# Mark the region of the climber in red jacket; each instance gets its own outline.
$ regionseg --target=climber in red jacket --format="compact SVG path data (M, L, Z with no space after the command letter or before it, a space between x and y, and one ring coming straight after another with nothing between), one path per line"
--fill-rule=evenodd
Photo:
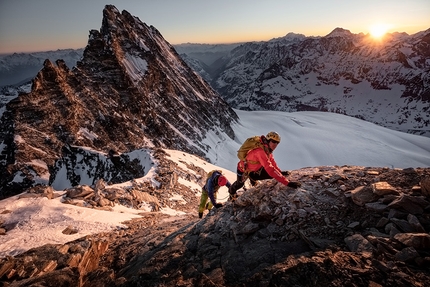
M271 131L265 137L264 135L260 137L261 145L249 151L244 160L239 161L237 168L237 180L229 187L230 200L234 200L237 196L236 191L244 186L245 181L249 178L252 186L256 185L257 180L271 179L273 178L283 184L293 188L297 188L301 186L300 182L289 181L285 176L289 175L288 171L281 171L275 161L272 153L280 142L280 137L278 133Z

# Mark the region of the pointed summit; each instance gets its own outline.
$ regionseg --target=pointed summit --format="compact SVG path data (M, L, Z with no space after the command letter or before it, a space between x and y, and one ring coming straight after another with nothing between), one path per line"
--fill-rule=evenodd
M324 36L328 38L333 37L349 37L353 35L350 31L342 28L337 27L331 32L328 35Z
M25 185L30 186L37 181L46 182L52 168L65 152L63 148L70 150L71 146L89 148L106 154L111 148L122 153L145 147L160 147L183 150L203 157L213 148L203 141L209 134L213 137L220 137L219 142L226 136L234 139L234 133L230 125L237 120L237 115L202 78L192 71L178 55L174 49L154 27L147 25L126 11L120 12L113 5L106 5L103 11L102 25L100 31L92 30L81 61L70 71L61 59L55 64L46 60L43 68L34 80L30 93L21 95L10 103L0 125L0 142L4 142L4 153L0 157L0 188L8 187L17 174L24 178Z

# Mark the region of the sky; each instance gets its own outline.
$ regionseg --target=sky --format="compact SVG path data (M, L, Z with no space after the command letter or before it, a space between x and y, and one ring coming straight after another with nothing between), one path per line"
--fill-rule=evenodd
M101 26L102 12L106 4L112 4L121 11L125 10L137 17L143 22L156 28L170 44L193 43L204 43L211 44L256 41L264 41L283 36L290 32L303 34L307 36L325 36L338 26L354 33L369 33L374 25L378 25L389 32L403 32L413 34L430 28L430 0L363 0L357 1L335 0L304 0L300 1L284 0L233 0L204 1L198 0L162 0L158 1L148 0L113 0L109 1L95 0L77 0L73 1L59 0L0 0L0 54L18 52L33 52L72 48L76 49L86 47L89 31L93 29L99 30Z
M410 167L430 167L430 138L395 131L354 118L338 114L319 112L299 112L293 113L266 111L251 112L235 110L240 119L233 127L236 135L236 140L225 140L218 148L219 153L211 160L214 164L207 163L198 157L180 151L166 150L170 159L178 163L181 168L195 174L185 163L201 167L207 172L214 169L221 169L231 183L235 181L236 153L241 143L249 136L267 134L269 128L278 132L281 137L281 142L273 153L276 161L282 170L295 170L300 168L333 165L356 165L374 167L405 168ZM5 225L15 227L0 237L0 258L10 255L15 256L29 249L47 244L64 244L87 235L127 228L122 222L141 216L136 213L149 211L145 204L140 210L127 208L120 205L115 206L113 211L103 211L61 203L62 196L51 200L44 198L21 198L15 197L0 200L0 219L5 221ZM178 178L179 182L195 190L196 217L201 187L185 178ZM160 212L174 216L183 216L185 212L163 207ZM154 165L144 177L134 180L154 182ZM225 203L227 197L227 189L223 187L219 190L218 200ZM61 232L68 226L76 228L79 232L72 235L65 235ZM131 182L124 182L116 186L130 186ZM64 194L64 190L55 189L55 193ZM5 210L12 211L5 214Z

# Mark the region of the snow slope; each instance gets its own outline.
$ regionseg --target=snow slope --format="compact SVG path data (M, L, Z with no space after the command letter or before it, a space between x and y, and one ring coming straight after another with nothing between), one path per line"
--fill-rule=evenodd
M362 120L337 114L318 112L298 112L294 113L278 112L250 112L237 110L240 120L235 126L236 140L227 137L221 142L214 141L218 136L210 135L205 139L206 143L216 147L208 156L214 164L207 163L200 158L180 151L166 150L170 158L187 170L185 163L201 167L207 172L221 166L230 182L234 182L237 159L236 152L243 141L249 136L264 134L272 130L276 131L281 135L282 141L274 152L275 159L282 169L297 169L310 166L339 165L385 166L391 168L430 167L430 138L390 130ZM31 248L41 246L48 243L63 244L89 234L127 228L121 223L137 216L139 212L146 212L145 208L141 210L129 209L122 206L116 206L113 212L90 209L61 203L61 197L50 200L46 198L23 198L18 200L16 196L0 201L0 219L5 221L4 226L14 226L0 237L0 257L19 254ZM61 232L69 225L77 228L79 233L71 235L65 235ZM136 180L149 181L153 180L154 172L152 168L144 177ZM176 216L184 214L171 209L162 209L161 212ZM219 201L225 201L227 193L226 188L220 188ZM180 183L199 190L198 186L181 178ZM200 194L196 192L195 204L197 209ZM6 209L12 212L5 213ZM64 191L58 191L61 195Z

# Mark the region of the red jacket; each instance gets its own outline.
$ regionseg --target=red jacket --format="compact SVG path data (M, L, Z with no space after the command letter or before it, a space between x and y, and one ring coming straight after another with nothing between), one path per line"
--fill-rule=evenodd
M286 185L290 182L281 174L281 169L277 166L272 153L267 154L263 148L259 147L248 152L246 157L247 167L247 171L251 172L256 171L263 167L270 176L275 179L282 184ZM238 164L238 168L241 172L245 171L244 165L244 161L240 161Z

